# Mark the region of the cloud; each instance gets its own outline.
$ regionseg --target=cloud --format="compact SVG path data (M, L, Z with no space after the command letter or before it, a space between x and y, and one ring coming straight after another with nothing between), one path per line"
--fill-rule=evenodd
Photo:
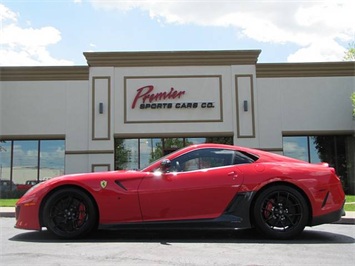
M93 7L102 10L127 13L133 10L139 10L149 15L151 19L165 25L193 25L203 27L213 27L234 28L236 33L235 38L254 41L267 44L275 45L275 49L287 44L295 49L288 57L288 62L325 61L342 61L349 44L355 40L355 18L353 14L355 9L355 0L325 0L321 1L283 0L161 0L154 1L150 0L89 0ZM57 28L47 25L36 28L27 20L0 3L0 21L1 25L0 48L0 65L14 66L19 65L74 65L73 61L55 58L49 51L49 47L57 45L62 41L61 33ZM84 0L71 0L78 5L84 4Z
M294 53L288 56L287 61L292 62L308 62L331 61L341 61L344 56L346 49L334 40L328 39L325 39L316 41L307 46L298 50Z
M287 60L292 61L309 61L310 55L317 61L342 61L346 48L342 47L354 39L355 33L355 18L353 14L355 9L355 2L351 0L335 1L330 0L326 1L264 0L240 0L236 1L230 0L226 1L222 0L177 0L154 1L147 0L133 1L122 1L92 0L92 5L96 8L108 10L117 10L125 12L134 9L139 9L149 14L151 18L166 24L191 24L203 26L233 27L237 29L239 38L248 38L260 42L275 44L292 44L298 46L299 50L292 54Z
M306 161L308 161L307 152L305 147L299 146L300 145L296 142L290 141L285 141L284 139L283 146L284 154L287 156L301 160Z
M17 21L17 14L12 11L6 7L4 5L0 4L0 20L3 24L3 21L7 20L16 21Z
M40 167L43 168L64 169L64 158L65 154L64 141L55 141L54 143L50 143L53 141L41 141L40 162ZM25 167L38 167L38 141L15 141L13 147L13 165L18 168ZM11 163L11 143L9 142L3 145L6 149L0 154L1 160L1 165L6 168L9 168Z
M15 13L8 8L1 4L0 5L0 20L2 24L0 43L0 59L1 57L0 65L13 66L19 65L24 66L53 65L74 65L72 61L54 58L47 49L47 46L57 44L61 39L61 33L55 28L50 26L39 28L33 28L31 27L23 28L18 25L18 21L19 15Z

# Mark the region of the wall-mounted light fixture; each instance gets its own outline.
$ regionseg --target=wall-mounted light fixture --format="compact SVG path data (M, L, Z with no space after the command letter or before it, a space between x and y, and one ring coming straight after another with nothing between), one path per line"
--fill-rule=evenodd
M243 109L246 113L248 110L248 101L246 100L244 100L243 105Z
M99 114L103 114L103 113L104 109L103 111L104 107L104 106L102 102L100 102L99 105Z

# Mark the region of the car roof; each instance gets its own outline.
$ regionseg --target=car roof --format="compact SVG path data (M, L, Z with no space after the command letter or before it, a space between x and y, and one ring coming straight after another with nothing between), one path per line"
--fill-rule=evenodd
M182 154L192 150L204 148L214 148L231 149L247 153L257 157L258 158L257 162L286 162L303 163L307 163L307 162L292 158L282 155L253 148L244 147L240 146L223 144L209 143L205 143L201 144L194 144L181 149L179 154Z

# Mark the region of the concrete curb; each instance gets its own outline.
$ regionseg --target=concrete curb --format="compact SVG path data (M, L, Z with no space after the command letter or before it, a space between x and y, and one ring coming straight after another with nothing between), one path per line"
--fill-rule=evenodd
M351 224L355 225L355 212L346 212L346 216L344 216L338 221L334 222L334 224ZM0 207L0 217L7 218L14 218L15 216L15 208L9 207Z
M15 207L0 207L0 217L12 218L15 217Z
M350 217L350 218L345 216L346 217L341 218L339 221L335 222L332 223L336 224L351 224L355 225L355 218Z
M13 212L0 212L0 217L9 218L14 218L15 217L15 213Z

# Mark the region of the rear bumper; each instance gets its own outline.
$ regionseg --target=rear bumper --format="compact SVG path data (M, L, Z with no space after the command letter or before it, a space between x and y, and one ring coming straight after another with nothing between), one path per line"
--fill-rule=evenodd
M343 204L342 208L336 211L323 215L315 217L314 216L311 225L312 226L323 224L336 222L340 220L342 216L346 216L345 215L344 205Z

